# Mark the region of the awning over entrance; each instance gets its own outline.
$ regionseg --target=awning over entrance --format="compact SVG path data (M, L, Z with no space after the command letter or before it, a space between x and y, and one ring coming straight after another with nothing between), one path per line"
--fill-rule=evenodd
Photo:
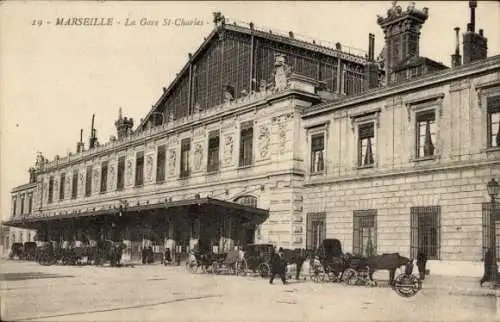
M203 198L187 199L154 204L134 205L130 205L122 210L129 213L158 210L162 210L165 214L175 215L176 212L184 212L187 208L192 213L198 213L198 214L218 212L223 214L243 217L248 224L262 224L268 217L269 211L264 209L248 206L233 202L207 197ZM33 216L16 218L8 221L3 221L1 225L23 228L36 228L42 223L57 220L84 218L109 215L118 215L120 211L116 208L98 210L85 212L73 212L54 216L38 217Z

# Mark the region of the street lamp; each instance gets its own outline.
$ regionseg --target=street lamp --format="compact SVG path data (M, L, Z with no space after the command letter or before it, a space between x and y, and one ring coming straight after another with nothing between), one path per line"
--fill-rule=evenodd
M497 272L497 261L496 238L496 220L495 207L496 205L495 198L499 192L500 186L495 179L491 179L487 185L487 191L491 198L490 215L490 244L492 248L491 275L491 280L494 286L496 284Z

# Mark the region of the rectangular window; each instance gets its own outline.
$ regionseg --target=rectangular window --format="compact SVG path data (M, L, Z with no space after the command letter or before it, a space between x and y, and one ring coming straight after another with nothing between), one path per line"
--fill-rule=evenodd
M102 193L106 192L107 188L107 184L108 168L108 161L103 161L101 164L101 177L100 188L100 192Z
M428 206L426 207L411 207L410 211L411 219L411 257L416 258L418 252L424 252L430 260L440 260L440 206Z
M145 152L141 151L136 153L136 163L135 182L135 186L142 186L144 182L144 153Z
M73 172L72 185L72 199L76 199L77 198L78 186L78 170L74 170Z
M323 133L321 134L317 134L312 136L311 139L311 173L320 172L324 170L324 135Z
M60 181L59 198L60 200L64 200L65 194L65 173L61 173L60 177Z
M48 196L48 202L49 204L53 202L53 198L54 184L54 178L52 175L49 179Z
M124 188L124 181L125 163L125 156L121 156L118 161L117 174L117 190L123 190Z
M252 165L253 161L253 121L248 121L241 124L240 139L239 166L247 166Z
M374 123L373 122L369 123L361 124L358 127L358 166L362 167L363 166L370 166L374 164L374 158L376 146L375 147Z
M487 113L488 147L491 148L500 148L500 95L495 96L487 98Z
M420 112L416 114L416 158L422 158L434 156L436 135L435 110L431 110L432 111L426 111Z
M215 130L217 131L211 131L209 134L208 149L207 168L207 172L213 172L218 170L219 168L219 157L220 139L219 130Z
M306 241L306 249L318 249L322 245L323 241L326 237L326 213L311 213L307 214Z
M355 255L366 256L371 256L376 254L376 244L377 240L376 227L376 222L377 210L358 210L353 212L353 252Z
M20 214L24 214L24 206L25 198L24 194L21 195L20 210Z
M91 195L92 187L92 165L88 165L90 166L87 166L86 175L85 196L89 196Z
M28 213L31 213L32 212L32 208L33 198L32 194L29 195L28 206Z
M156 182L161 182L165 180L165 175L166 155L166 146L164 145L160 145L162 146L158 146L157 155L157 161L156 178Z
M189 160L190 154L190 149L191 143L189 138L186 138L181 141L181 168L180 175L181 177L185 177L189 176L190 172L190 164Z

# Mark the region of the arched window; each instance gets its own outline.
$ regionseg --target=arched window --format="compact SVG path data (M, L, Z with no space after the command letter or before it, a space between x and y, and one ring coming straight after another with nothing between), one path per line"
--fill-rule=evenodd
M234 200L236 203L251 207L257 208L257 198L253 196L241 196Z

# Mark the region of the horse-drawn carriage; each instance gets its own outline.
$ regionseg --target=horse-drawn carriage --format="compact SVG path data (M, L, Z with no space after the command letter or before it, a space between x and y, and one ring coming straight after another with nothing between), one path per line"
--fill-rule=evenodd
M244 257L248 266L248 269L253 272L258 272L261 277L268 277L270 273L271 269L271 258L274 251L274 246L271 244L251 244L244 247Z
M395 278L396 269L406 265L412 261L410 259L402 256L398 253L388 253L363 257L365 256L354 256L348 253L344 254L339 240L335 239L325 239L315 255L319 257L320 266L316 271L312 272L313 280L320 281L325 280L327 276L329 281L340 282L345 282L350 285L368 285L375 286L376 284L373 278L374 272L378 270L389 270L389 284L392 285L399 282Z
M9 259L11 259L11 260L17 257L18 259L22 260L24 257L24 248L22 243L16 242L11 245L11 249L9 253Z
M56 264L59 262L64 265L75 265L81 263L100 265L106 262L109 262L111 266L119 266L124 248L124 243L116 242L109 240L105 240L99 244L101 245L82 245L78 247L63 248L53 242L43 242L39 248L38 246L37 254L38 262L42 265L51 265Z
M216 274L227 272L238 275L246 275L248 269L247 262L244 258L243 251L235 249L225 253L203 252L196 250L190 250L186 263L186 267L190 272L195 273L200 269L204 272L210 272Z

